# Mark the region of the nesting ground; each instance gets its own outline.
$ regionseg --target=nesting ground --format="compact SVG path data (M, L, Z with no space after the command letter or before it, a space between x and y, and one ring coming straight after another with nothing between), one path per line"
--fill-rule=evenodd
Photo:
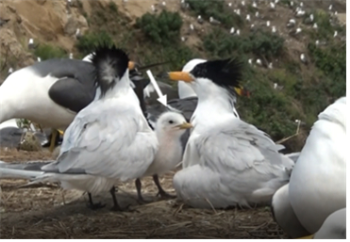
M121 206L126 207L129 203L133 212L114 212L109 210L112 205L111 195L107 194L95 197L95 201L101 201L107 203L105 208L93 211L86 207L87 195L76 191L64 191L58 187L19 188L19 186L26 184L26 180L1 180L0 235L2 239L9 238L81 238L108 238L112 239L121 238L220 238L287 238L273 220L268 207L248 210L235 209L227 210L209 210L188 208L175 200L161 200L155 198L156 188L151 178L142 179L144 198L155 202L140 206L136 201L136 191L133 182L122 185L117 193ZM35 160L45 160L52 159L47 151L31 152L0 149L0 160L8 162ZM163 187L168 191L174 193L172 186L172 174L160 178Z

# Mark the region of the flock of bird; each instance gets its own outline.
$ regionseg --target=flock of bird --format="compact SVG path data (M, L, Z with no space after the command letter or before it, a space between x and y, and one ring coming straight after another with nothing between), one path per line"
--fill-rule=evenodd
M77 189L88 193L89 199L88 207L95 209L103 208L105 204L93 202L93 195L103 192L109 192L113 200L113 210L120 211L128 210L119 205L116 195L116 186L134 179L139 202L146 202L141 194L142 178L152 175L161 197L174 198L161 187L158 176L180 168L172 177L177 199L192 207L205 209L238 207L251 208L256 206L271 205L274 219L292 239L310 235L315 238L346 238L346 97L341 97L319 114L318 119L314 124L303 148L300 152L282 155L283 146L275 143L267 134L241 119L235 107L237 96L246 96L247 92L241 87L242 65L236 58L208 60L202 59L191 59L183 68L168 73L169 79L178 83L178 97L170 99L167 106L156 103L152 97L155 93L153 84L141 75L141 70L150 67L140 67L129 59L128 55L121 49L101 45L82 60L70 58L45 60L11 73L0 87L0 124L12 119L25 118L46 127L65 130L59 154L55 161L34 161L23 163L0 163L0 179L29 179L31 184L46 182L59 183L63 189ZM163 93L171 95L174 90L168 84L157 82ZM58 135L55 130L51 143L52 149Z

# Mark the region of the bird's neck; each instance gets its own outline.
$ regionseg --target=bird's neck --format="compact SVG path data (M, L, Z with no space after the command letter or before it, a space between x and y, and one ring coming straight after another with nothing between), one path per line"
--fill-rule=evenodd
M220 94L222 96L210 97L208 96L204 98L198 98L198 102L197 107L192 117L191 123L193 124L195 128L199 126L215 126L223 122L227 119L236 118L233 112L233 105L230 99L225 95Z
M10 119L14 118L15 111L16 105L13 105L11 98L7 99L7 95L0 92L0 123L1 123ZM2 94L4 95L1 95Z
M129 96L132 91L132 89L130 85L130 81L127 79L122 79L118 82L117 82L115 86L106 91L105 95L102 97L106 99L111 98L118 98L118 97L127 95Z

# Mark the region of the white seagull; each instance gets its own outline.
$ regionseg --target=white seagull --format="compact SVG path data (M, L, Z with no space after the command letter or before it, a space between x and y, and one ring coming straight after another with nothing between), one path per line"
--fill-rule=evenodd
M316 233L329 215L338 210L346 207L346 169L347 157L346 118L348 111L348 107L346 103L346 97L342 97L337 100L318 115L318 119L314 124L292 172L289 183L277 191L272 200L272 208L275 219L282 228L290 237L295 238Z
M194 126L187 144L183 160L183 169L174 175L173 184L179 198L189 205L199 208L226 208L232 206L249 206L257 204L267 204L276 190L287 182L289 178L288 169L292 169L294 162L278 152L283 146L277 145L263 132L239 119L232 113L233 103L233 87L239 87L238 81L241 77L241 66L235 59L207 61L196 65L190 72L169 72L170 80L183 80L191 85L198 96L198 104L190 122Z
M158 189L158 194L163 197L173 197L165 192L159 183L158 176L163 174L172 170L181 162L183 153L183 148L181 142L181 136L185 133L186 129L192 128L192 125L186 121L185 117L182 114L174 112L163 112L159 117L156 123L155 128L155 132L158 139L159 147L155 156L154 160L142 177L153 176L153 179ZM137 189L138 197L139 202L144 200L141 194L141 183L140 179L136 179L135 184Z
M95 209L101 207L101 204L94 204L91 195L105 191L110 191L114 205L112 209L118 211L122 210L117 201L114 188L115 184L140 177L144 174L154 159L158 148L158 141L156 135L149 126L142 112L138 98L131 87L128 67L129 59L125 52L114 47L109 48L101 47L96 50L92 60L95 70L96 83L101 89L100 97L78 113L66 131L64 137L59 156L55 162L42 166L38 172L33 178L35 182L59 182L64 189L75 189L89 192L90 208ZM4 175L9 170L0 167L0 174ZM26 169L29 173L31 169Z

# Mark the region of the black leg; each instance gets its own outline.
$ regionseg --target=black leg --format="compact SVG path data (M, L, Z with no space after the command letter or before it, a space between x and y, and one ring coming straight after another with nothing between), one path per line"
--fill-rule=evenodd
M158 189L158 194L156 195L159 195L163 198L176 198L176 196L171 195L165 191L164 191L159 182L159 179L157 174L152 176L154 177L153 178L154 182L156 185Z
M138 177L135 181L135 185L137 190L138 200L139 203L146 203L146 202L142 196L141 190L142 186L141 180Z
M101 204L101 202L94 204L93 202L91 193L88 193L89 200L89 204L87 205L90 209L94 210L99 209L105 207L105 204Z
M114 186L113 186L110 191L110 193L112 196L113 202L114 204L112 208L111 209L111 210L116 211L122 211L122 210L119 205L116 198L115 193L116 190Z

